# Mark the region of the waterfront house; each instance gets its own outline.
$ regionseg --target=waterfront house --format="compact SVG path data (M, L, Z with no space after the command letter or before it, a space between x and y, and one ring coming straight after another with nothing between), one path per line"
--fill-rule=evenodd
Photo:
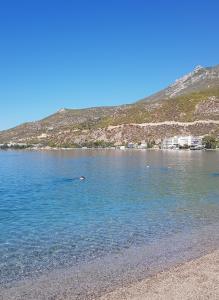
M135 148L135 144L131 142L127 144L127 148L133 148L131 149Z
M164 149L178 149L179 145L178 144L178 138L177 136L173 136L175 137L166 138L162 141L161 148Z
M120 150L125 150L126 147L122 145L122 146L119 147Z
M141 149L146 149L147 147L147 143L140 143L142 144L138 145L138 148Z
M202 146L202 137L188 136L181 136L178 138L178 142L179 148L187 147L189 148L193 147L197 147Z
M165 138L162 142L161 148L164 149L177 149L184 148L201 149L202 147L202 137L198 136L198 137L193 136L189 135L191 136L176 136L168 138Z

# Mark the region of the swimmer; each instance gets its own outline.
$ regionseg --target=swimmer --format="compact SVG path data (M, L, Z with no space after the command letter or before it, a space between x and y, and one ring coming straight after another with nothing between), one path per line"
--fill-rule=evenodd
M81 180L85 180L85 177L84 176L80 176L79 179Z

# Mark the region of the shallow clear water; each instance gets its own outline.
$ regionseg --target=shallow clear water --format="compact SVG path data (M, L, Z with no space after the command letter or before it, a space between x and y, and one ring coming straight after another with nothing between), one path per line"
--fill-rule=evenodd
M212 151L207 152L197 151L134 151L96 150L75 150L73 151L27 152L4 151L0 152L0 283L2 284L51 270L77 264L83 262L91 261L110 253L118 253L133 246L145 245L161 240L177 233L188 233L195 229L199 229L217 223L219 219L219 153ZM77 178L83 174L87 180L81 181Z

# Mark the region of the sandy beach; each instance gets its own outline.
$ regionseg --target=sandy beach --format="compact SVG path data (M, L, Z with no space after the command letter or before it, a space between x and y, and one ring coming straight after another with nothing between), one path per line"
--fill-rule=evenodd
M56 270L35 278L29 278L0 287L0 300L43 300L47 299L62 300L113 300L172 299L219 299L219 252L217 235L213 234L217 227L206 228L197 232L184 235L180 234L168 239L161 240L157 243L138 248L128 249L120 254L113 256L107 256L102 259L70 268L61 270ZM211 232L206 241L206 232Z
M75 293L75 290L70 287L70 282L68 283L68 287L63 291L60 284L56 287L54 283L50 285L46 282L41 281L35 286L28 284L24 287L20 289L2 290L0 293L0 300L34 299L37 300L39 299L74 300L78 299L83 300L144 300L194 300L201 300L210 299L214 300L219 299L219 250L215 250L214 252L171 268L165 271L160 272L155 275L129 285L124 284L124 287L115 289L115 290L99 296L94 291L89 295L87 294ZM64 280L62 283L65 285Z
M156 275L132 285L128 287L121 288L114 291L101 297L101 300L124 300L169 299L184 299L182 300L191 299L219 299L219 249L198 259L187 262L171 269L160 273Z

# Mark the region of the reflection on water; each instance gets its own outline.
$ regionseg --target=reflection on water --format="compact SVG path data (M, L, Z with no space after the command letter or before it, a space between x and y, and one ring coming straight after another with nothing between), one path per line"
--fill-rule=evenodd
M75 264L82 261L89 261L110 253L116 253L131 246L146 245L172 235L179 232L188 233L192 230L215 224L218 220L219 210L219 177L214 174L219 174L219 152L206 152L174 151L168 152L154 151L75 150L73 151L27 152L0 152L0 279L2 283L21 278L25 276ZM81 175L86 176L86 182L78 180Z

